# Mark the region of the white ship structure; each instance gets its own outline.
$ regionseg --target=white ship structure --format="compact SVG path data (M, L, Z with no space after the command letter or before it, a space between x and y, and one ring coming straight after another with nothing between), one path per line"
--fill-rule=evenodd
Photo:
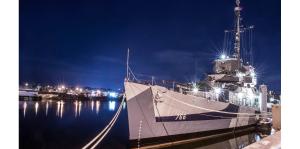
M234 9L236 20L234 31L234 54L227 56L223 55L214 61L213 73L208 75L206 79L197 83L192 84L175 84L170 88L152 83L144 83L130 78L130 69L128 64L129 56L129 49L127 60L127 75L124 84L128 111L129 133L132 147L138 147L149 146L160 143L173 142L187 138L202 137L224 132L228 132L253 126L257 123L257 118L260 113L267 111L266 107L267 97L267 88L264 84L257 88L257 78L255 68L249 64L243 62L240 55L241 45L241 33L244 29L241 25L241 12L240 1L236 0L236 5ZM131 76L135 77L133 74Z

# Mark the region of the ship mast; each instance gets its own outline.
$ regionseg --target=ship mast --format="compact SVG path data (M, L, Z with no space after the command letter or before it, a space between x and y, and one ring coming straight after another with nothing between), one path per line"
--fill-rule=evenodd
M130 51L128 47L127 53L127 57L126 66L127 66L126 69L127 73L126 71L126 80L129 81L129 51Z
M235 6L234 10L236 17L236 24L235 35L235 39L234 48L235 52L234 56L238 59L238 65L240 68L240 37L241 39L240 34L240 22L241 18L240 17L240 13L242 9L240 6L240 0L236 0L236 8Z

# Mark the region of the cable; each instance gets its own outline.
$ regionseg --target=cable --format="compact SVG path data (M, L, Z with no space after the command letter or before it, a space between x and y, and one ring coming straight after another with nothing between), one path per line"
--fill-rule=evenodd
M118 110L108 125L95 137L87 144L81 149L86 149L92 144L100 137L101 137L92 148L97 146L102 140L111 129L119 115L120 111L121 108L125 100L125 96L123 96L123 98Z

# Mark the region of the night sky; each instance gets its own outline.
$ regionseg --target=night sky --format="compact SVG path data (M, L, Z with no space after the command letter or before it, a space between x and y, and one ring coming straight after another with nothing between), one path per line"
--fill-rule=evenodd
M125 67L127 48L131 48L130 62L131 68L138 76L143 77L154 75L157 79L165 79L181 81L192 81L196 79L203 79L206 73L212 72L212 61L222 49L225 29L232 29L234 25L234 14L233 10L236 0L102 0L20 0L20 45L19 56L20 84L25 82L57 85L63 83L70 85L77 85L95 87L102 87L115 89L122 88L126 71ZM280 0L241 0L243 22L244 26L255 25L254 33L253 48L254 65L257 69L259 83L267 84L273 90L280 91L281 81L281 49Z

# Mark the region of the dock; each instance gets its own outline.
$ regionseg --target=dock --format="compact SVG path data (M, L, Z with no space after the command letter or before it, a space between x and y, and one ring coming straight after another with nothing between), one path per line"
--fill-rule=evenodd
M281 147L281 131L279 131L275 133L274 134L262 139L262 140L259 141L249 145L250 146L248 146L243 149L280 149Z
M276 131L274 134L267 137L246 147L243 149L277 149L281 148L281 106L279 105L274 105L272 106L273 124L272 128Z

